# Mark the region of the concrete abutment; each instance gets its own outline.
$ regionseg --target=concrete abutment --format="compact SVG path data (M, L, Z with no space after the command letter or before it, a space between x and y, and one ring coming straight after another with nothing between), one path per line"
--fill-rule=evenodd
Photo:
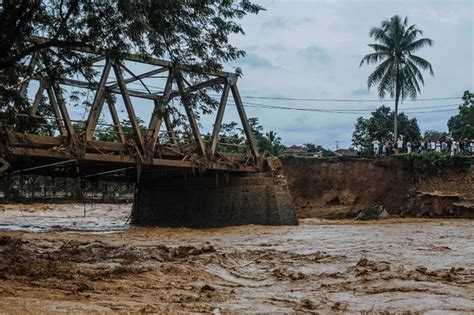
M297 225L298 221L291 196L285 179L281 176L276 177L260 174L237 175L233 174L213 174L205 176L179 177L160 177L144 176L138 185L132 213L132 223L139 225L148 225L170 227L182 226L187 227L216 227L251 224L272 225Z

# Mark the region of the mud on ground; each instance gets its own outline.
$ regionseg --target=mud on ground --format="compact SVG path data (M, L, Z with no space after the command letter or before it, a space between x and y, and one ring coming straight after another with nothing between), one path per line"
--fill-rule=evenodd
M0 222L10 223L0 227L0 311L10 313L93 312L100 311L152 312L189 311L200 312L225 311L248 312L302 312L357 311L416 312L434 310L445 312L474 312L474 222L457 220L391 219L382 222L330 221L311 219L303 220L299 227L247 226L198 230L179 228L131 228L124 223L130 210L127 206L98 205L81 219L81 205L54 205L47 208L22 206L19 214L17 208L4 208L0 213Z

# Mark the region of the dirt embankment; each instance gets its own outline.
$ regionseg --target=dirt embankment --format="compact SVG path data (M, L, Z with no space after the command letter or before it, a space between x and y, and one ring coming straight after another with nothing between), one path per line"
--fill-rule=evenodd
M283 161L283 172L288 181L289 187L297 208L297 213L300 218L318 217L331 219L352 218L371 203L382 205L391 215L427 216L436 217L461 217L474 218L474 169L460 172L444 171L435 176L422 176L417 173L401 160L328 160L292 159Z

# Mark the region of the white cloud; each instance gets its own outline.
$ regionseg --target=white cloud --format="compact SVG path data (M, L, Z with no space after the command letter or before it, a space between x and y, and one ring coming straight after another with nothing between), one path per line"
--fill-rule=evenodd
M435 43L433 47L420 50L418 54L431 62L435 72L435 78L425 74L425 83L420 98L446 97L460 97L465 89L474 89L474 74L473 70L474 56L474 21L472 17L474 2L470 1L389 0L379 1L274 1L259 15L245 17L242 22L246 36L236 36L231 39L232 43L247 50L250 56L257 56L274 67L253 66L249 63L243 64L244 76L238 83L242 95L290 96L300 98L365 99L378 99L376 89L366 90L367 76L374 70L374 65L359 67L359 62L370 50L367 44L372 42L368 35L369 29L396 14L409 17L409 22L424 30L424 36L434 39ZM310 142L333 146L335 140L340 141L340 148L350 144L355 121L358 115L342 114L332 114L248 108L249 116L257 116L265 128L275 130L282 138L286 144ZM392 106L393 101L386 99L379 103L291 102L262 100L257 102L269 104L299 107L351 109L371 109L384 104ZM429 129L445 130L447 121L456 111L411 115L418 119L422 131ZM458 101L404 102L401 108L443 105ZM229 69L243 63L236 61L228 65ZM261 4L266 5L269 1L263 0Z

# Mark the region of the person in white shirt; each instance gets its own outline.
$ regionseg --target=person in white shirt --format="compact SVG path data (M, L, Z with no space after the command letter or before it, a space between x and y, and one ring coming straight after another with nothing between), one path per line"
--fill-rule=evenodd
M412 151L412 145L410 141L408 141L406 145L407 147L407 153L411 153Z
M441 144L438 140L435 145L435 148L436 152L441 152Z
M451 147L451 155L453 155L457 153L458 147L458 143L455 141L453 141Z
M372 140L374 155L374 156L378 156L379 152L379 148L380 142L376 137L373 142Z
M430 142L430 151L434 151L436 149L436 145L434 141L432 139Z
M401 150L403 147L403 140L400 138L397 142L397 149Z
M397 154L401 153L401 151L403 147L403 140L404 139L400 138L395 142L395 146L396 150L395 154Z

